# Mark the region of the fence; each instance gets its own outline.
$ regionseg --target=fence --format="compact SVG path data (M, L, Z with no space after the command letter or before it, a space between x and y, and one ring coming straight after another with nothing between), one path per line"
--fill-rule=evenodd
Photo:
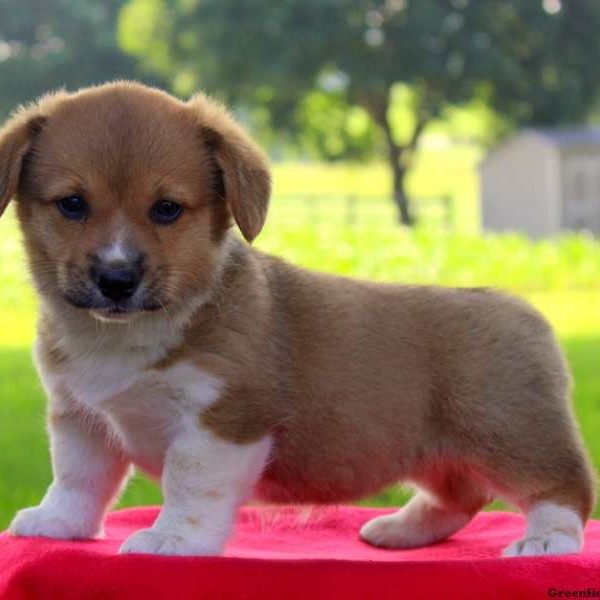
M325 222L352 227L364 225L387 224L398 224L397 210L391 198L387 197L346 194L347 195L299 195L275 195L271 205L273 218L289 223L320 223ZM448 195L443 197L417 198L411 199L411 208L417 224L451 231L455 229L455 220L454 199Z

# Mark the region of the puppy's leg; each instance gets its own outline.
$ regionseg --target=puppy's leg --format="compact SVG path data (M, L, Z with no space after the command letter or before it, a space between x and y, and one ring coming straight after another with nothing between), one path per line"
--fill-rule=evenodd
M583 526L590 515L594 504L594 473L582 442L570 401L571 382L566 362L547 323L531 313L520 315L518 332L508 318L506 332L511 331L509 338L499 338L494 360L486 359L485 377L480 374L485 383L480 397L469 396L452 424L462 433L455 438L475 460L482 475L500 495L527 514L526 536L505 549L505 556L558 554L581 551Z
M424 546L445 539L466 525L472 518L471 514L451 510L442 505L435 497L424 491L418 491L405 507L396 513L376 518L366 523L360 530L360 535L362 539L376 546L391 548L410 548Z
M104 425L87 416L72 412L65 412L61 414L50 414L49 423L54 479L40 505L19 511L10 526L11 534L18 536L38 536L62 539L84 539L94 537L100 533L105 513L120 491L128 471L128 462L118 449L110 446Z
M583 546L583 535L584 525L593 507L594 493L593 475L582 454L575 454L569 472L565 472L562 486L556 486L546 481L548 491L536 492L517 500L517 504L526 513L527 519L526 531L523 538L512 543L504 551L503 556L527 556L561 554L580 552ZM528 484L531 489L540 489L545 482L533 476ZM539 475L544 475L541 469Z
M270 438L265 438L258 442L243 445L227 442L218 438L208 431L196 429L177 438L167 452L162 479L164 505L158 518L152 527L138 532L126 540L120 549L121 553L140 553L170 555L213 555L220 554L231 531L237 507L249 496L265 465L270 448Z
M504 552L505 556L560 554L578 552L582 549L584 524L590 515L594 504L594 473L569 410L563 389L543 389L549 377L543 377L532 390L525 389L523 399L513 405L507 404L507 421L497 419L494 429L482 435L478 450L484 477L508 502L517 506L527 515L527 526L524 538L513 543ZM486 445L486 439L493 440L493 446ZM528 409L532 414L517 414Z
M407 505L396 513L376 518L368 522L361 528L360 535L362 539L376 546L391 548L411 548L423 546L443 540L464 527L473 517L481 507L491 500L487 495L465 476L458 474L453 476L449 474L437 481L422 482L428 489L420 489Z
M530 556L573 553L581 551L583 544L583 523L581 517L572 509L553 502L541 502L534 505L527 514L527 526L524 538L516 541L509 545L503 552L503 556Z

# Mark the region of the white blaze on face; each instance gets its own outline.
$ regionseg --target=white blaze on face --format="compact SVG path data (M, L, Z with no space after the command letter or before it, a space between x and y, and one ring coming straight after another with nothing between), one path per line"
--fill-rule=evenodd
M98 252L98 256L101 261L107 264L117 264L127 262L128 255L125 240L125 233L123 229L119 229L113 237L109 245L103 248Z

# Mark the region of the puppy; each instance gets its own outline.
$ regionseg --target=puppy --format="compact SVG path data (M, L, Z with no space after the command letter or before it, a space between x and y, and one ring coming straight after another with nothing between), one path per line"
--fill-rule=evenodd
M14 535L74 539L92 538L100 533L105 513L118 496L133 465L161 481L165 503L154 525L127 538L120 552L174 555L213 555L222 552L239 506L253 494L274 502L327 503L354 500L403 479L412 482L419 490L402 511L367 522L359 533L365 541L386 548L411 548L443 540L464 526L492 497L501 496L527 513L526 535L505 549L506 556L580 552L584 525L593 507L593 475L569 405L569 378L565 361L545 320L526 303L494 291L376 284L306 271L250 248L267 216L270 182L267 160L222 106L199 94L185 103L160 91L129 82L118 82L73 93L58 92L16 112L0 132L0 213L14 197L34 282L41 300L35 358L47 395L54 481L39 506L19 511L10 528ZM234 220L246 242L230 231Z

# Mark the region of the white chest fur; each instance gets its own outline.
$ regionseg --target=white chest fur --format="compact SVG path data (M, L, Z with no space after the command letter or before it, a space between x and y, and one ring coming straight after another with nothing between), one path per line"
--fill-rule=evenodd
M143 352L107 352L93 352L70 360L60 374L42 374L52 402L74 402L93 417L102 420L117 439L125 452L134 463L153 476L160 476L165 452L170 441L192 423L198 423L199 414L217 400L223 383L191 362L182 361L162 371L146 367L148 361Z

